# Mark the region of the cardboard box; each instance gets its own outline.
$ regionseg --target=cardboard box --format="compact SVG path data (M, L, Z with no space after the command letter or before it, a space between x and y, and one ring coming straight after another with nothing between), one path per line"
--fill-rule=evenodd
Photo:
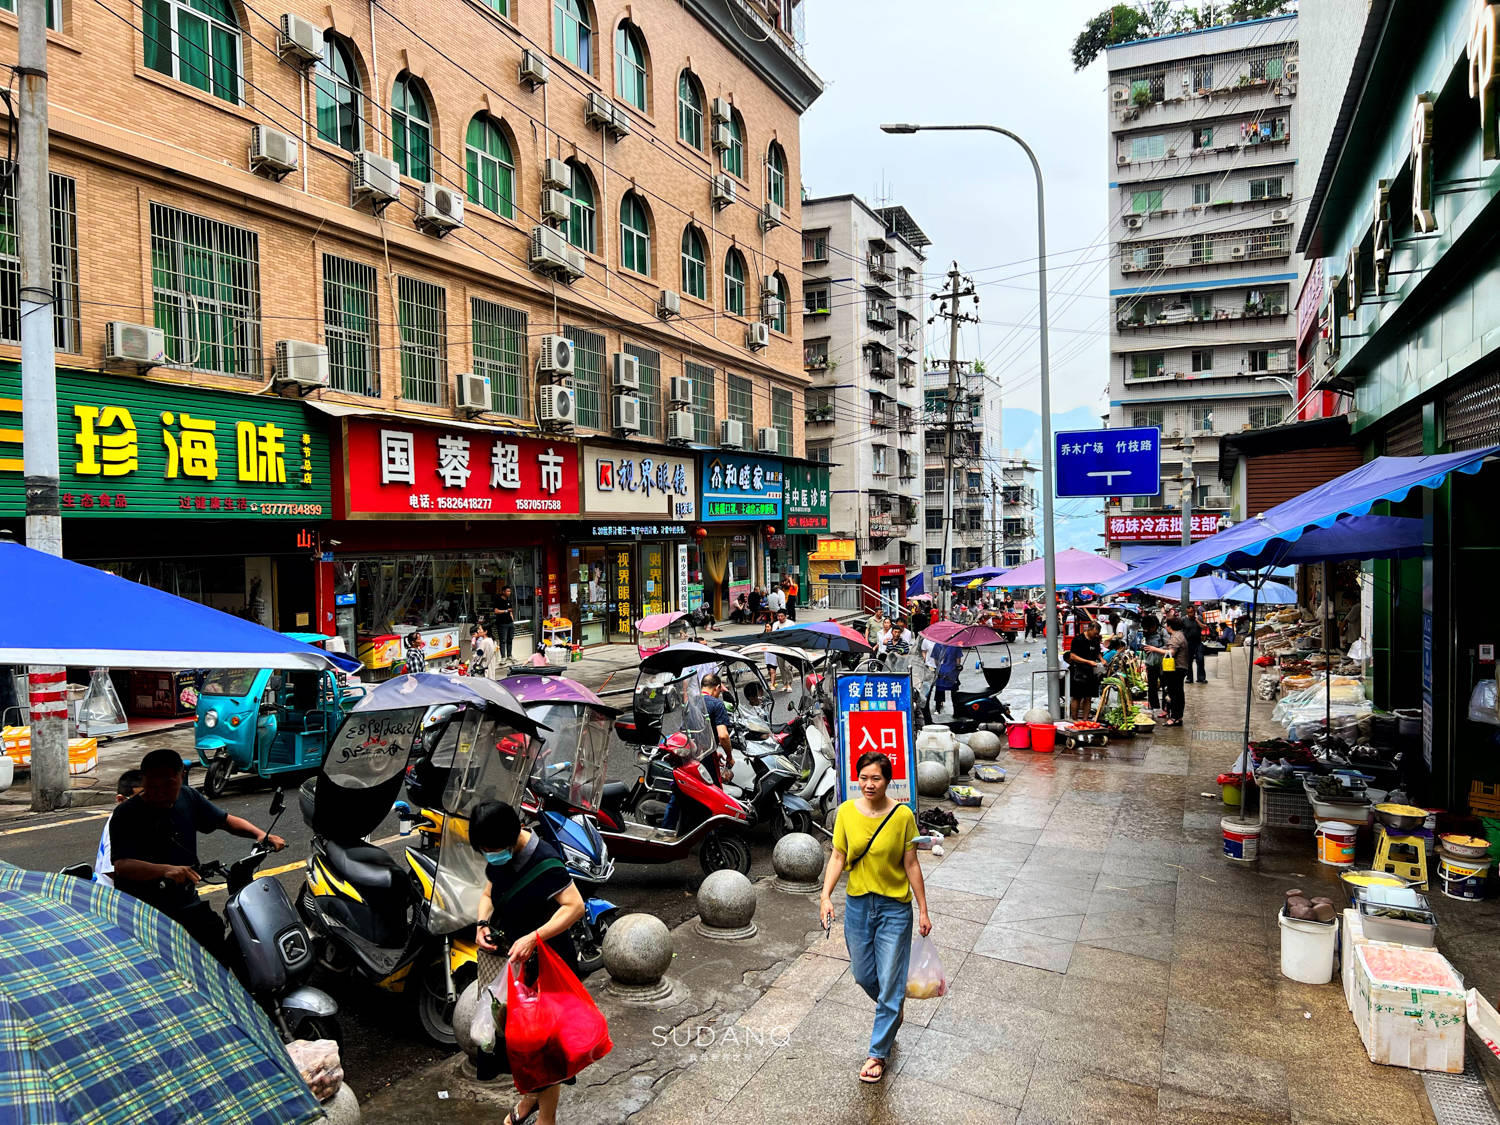
M1354 949L1354 993L1352 1011L1371 1061L1382 1064L1453 1073L1463 1072L1466 1019L1466 994L1460 977L1438 951L1366 941ZM1387 951L1421 961L1447 983L1419 983L1383 978L1370 965L1372 955L1379 959Z

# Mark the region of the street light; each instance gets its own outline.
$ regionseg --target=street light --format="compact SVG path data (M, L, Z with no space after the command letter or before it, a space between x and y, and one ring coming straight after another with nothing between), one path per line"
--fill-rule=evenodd
M923 125L908 123L881 124L882 131L891 134L909 134L921 131L986 131L1000 134L1016 142L1029 158L1036 179L1039 318L1044 536L1044 559L1047 686L1047 707L1054 719L1060 718L1058 670L1059 637L1056 592L1053 492L1054 455L1050 406L1050 375L1049 360L1044 187L1042 170L1034 151L1020 136L1005 128L991 124Z

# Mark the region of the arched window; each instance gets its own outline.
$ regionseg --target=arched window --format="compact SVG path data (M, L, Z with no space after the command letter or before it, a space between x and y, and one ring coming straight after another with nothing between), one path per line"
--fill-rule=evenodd
M431 179L431 119L428 107L417 80L403 72L396 81L392 93L391 112L394 155L402 174L424 183Z
M515 168L511 149L497 120L484 112L471 118L466 135L467 195L470 201L506 218L513 218Z
M585 71L592 72L592 28L587 8L581 0L553 0L553 53Z
M786 205L786 182L787 166L784 152L779 144L773 140L768 148L765 162L767 199L783 209Z
M788 287L786 279L780 272L773 274L774 288L768 289L766 293L764 316L773 330L782 333L786 333Z
M742 117L737 110L732 110L730 118L727 124L731 144L721 152L721 165L723 170L743 179L744 175L744 125Z
M361 146L360 125L360 90L358 74L348 51L336 34L325 32L323 56L314 66L317 131L320 137L351 152L358 152Z
M591 254L596 252L596 206L591 177L583 165L571 159L568 164L572 174L572 185L568 193L571 200L571 213L566 229L569 242L577 248Z
M727 311L742 317L745 313L745 289L746 267L744 257L737 249L732 248L726 253L724 269L724 304Z
M686 68L679 76L678 95L678 121L679 139L701 152L703 146L703 129L704 125L703 98L696 79Z
M687 226L683 232L681 246L681 259L682 289L685 294L703 300L707 300L706 259L706 251L703 238L695 227Z
M143 5L144 59L148 67L234 104L240 103L241 34L230 0L154 0Z
M627 192L622 199L620 208L621 262L622 268L650 276L651 268L649 219L645 204L635 192Z
M616 32L615 45L616 93L619 98L643 112L647 109L648 98L647 57L643 39L638 29L628 22L620 25Z

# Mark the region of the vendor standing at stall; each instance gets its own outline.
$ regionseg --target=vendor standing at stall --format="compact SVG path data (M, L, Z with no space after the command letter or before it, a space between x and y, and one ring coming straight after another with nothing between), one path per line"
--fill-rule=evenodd
M1093 698L1098 692L1103 663L1100 638L1100 625L1091 618L1085 618L1065 657L1070 669L1070 715L1075 720L1087 719Z

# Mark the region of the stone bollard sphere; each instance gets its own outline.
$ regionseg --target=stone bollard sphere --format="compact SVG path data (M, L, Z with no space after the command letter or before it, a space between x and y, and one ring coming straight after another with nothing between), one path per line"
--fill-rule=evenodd
M612 981L623 985L644 986L658 984L671 964L673 953L670 932L664 922L654 916L636 913L618 918L610 927L606 935L602 951L604 966Z
M975 758L983 760L994 760L998 758L1002 748L1001 738L993 732L982 730L974 732L970 737L969 744Z
M959 759L959 776L968 775L975 762L976 752L969 743L960 743L958 751Z
M704 936L722 940L741 940L753 936L758 931L753 921L757 903L754 886L746 876L735 870L726 869L713 872L704 879L696 895L699 919L696 929Z
M1054 720L1050 712L1044 707L1035 707L1026 711L1023 717L1023 721L1027 723L1051 724Z
M343 1083L333 1098L320 1104L327 1118L328 1125L359 1125L362 1118L360 1106L356 1094L347 1083Z
M477 1057L478 1051L471 1037L471 1025L477 1010L479 989L478 980L470 982L459 994L454 1009L452 1024L458 1047L471 1061Z
M824 864L824 854L821 846L815 838L805 833L790 833L775 844L772 858L776 888L791 893L811 893L819 891Z
M948 769L941 763L934 761L919 762L917 769L917 784L919 794L930 797L940 797L944 795L952 781Z

